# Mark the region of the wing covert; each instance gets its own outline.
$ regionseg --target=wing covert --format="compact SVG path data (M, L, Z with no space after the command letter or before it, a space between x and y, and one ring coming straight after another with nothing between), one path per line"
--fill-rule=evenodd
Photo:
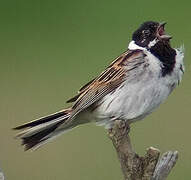
M137 50L131 51L129 50L125 52L110 64L109 67L96 78L92 80L80 89L78 94L73 98L67 101L68 102L74 102L73 107L72 105L73 112L71 116L71 118L73 117L84 109L88 107L108 94L114 90L122 84L125 80L125 78L128 73L128 71L130 71L137 67L137 65L144 62L144 58L145 56L142 50Z

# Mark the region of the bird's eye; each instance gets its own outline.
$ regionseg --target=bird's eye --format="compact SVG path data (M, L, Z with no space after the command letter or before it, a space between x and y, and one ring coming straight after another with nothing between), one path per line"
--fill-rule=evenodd
M143 30L142 33L147 36L151 35L150 34L150 30Z

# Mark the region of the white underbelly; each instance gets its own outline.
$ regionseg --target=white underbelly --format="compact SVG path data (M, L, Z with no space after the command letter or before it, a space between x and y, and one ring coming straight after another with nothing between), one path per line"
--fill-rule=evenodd
M157 81L150 81L142 83L143 82L135 83L124 83L122 87L120 87L114 91L114 92L107 95L100 101L100 106L97 108L98 122L100 118L100 120L107 119L117 119L128 120L128 121L141 119L145 117L146 115L150 113L162 103L167 98L171 91L171 88L162 82L162 79L158 79Z

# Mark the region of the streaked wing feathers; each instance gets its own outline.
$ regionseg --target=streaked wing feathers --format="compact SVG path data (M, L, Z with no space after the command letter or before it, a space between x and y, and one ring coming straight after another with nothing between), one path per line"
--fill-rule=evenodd
M73 117L84 109L88 107L106 95L114 90L119 86L120 86L125 79L125 75L131 70L135 67L133 66L135 65L128 67L128 63L130 63L134 59L138 59L138 62L136 60L136 64L144 60L143 59L144 55L142 51L141 50L137 50L131 51L129 50L125 52L114 61L111 64L105 71L101 73L101 75L91 81L81 88L78 95L77 95L73 98L67 101L68 102L74 102L74 104L72 107L73 111L71 117L72 118Z

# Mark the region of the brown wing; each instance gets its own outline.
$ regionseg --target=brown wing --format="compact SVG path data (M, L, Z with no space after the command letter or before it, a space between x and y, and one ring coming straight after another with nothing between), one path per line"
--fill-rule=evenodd
M135 65L129 67L132 67L130 68L127 67L129 62L133 61L133 59L136 59L141 60L136 63L142 63L141 59L143 60L144 55L142 51L141 50L137 50L131 51L129 50L125 52L110 64L110 65L105 71L101 73L101 75L91 81L81 88L78 94L73 98L67 101L68 102L74 102L74 105L72 106L73 112L71 116L71 118L73 117L84 109L88 107L106 95L114 90L119 86L120 86L125 79L125 74L126 76L127 72L136 67Z
M97 78L94 78L94 79L85 84L83 87L81 87L77 95L66 101L66 103L68 103L75 102L81 94L80 92L83 91L86 87L90 87L88 86Z

